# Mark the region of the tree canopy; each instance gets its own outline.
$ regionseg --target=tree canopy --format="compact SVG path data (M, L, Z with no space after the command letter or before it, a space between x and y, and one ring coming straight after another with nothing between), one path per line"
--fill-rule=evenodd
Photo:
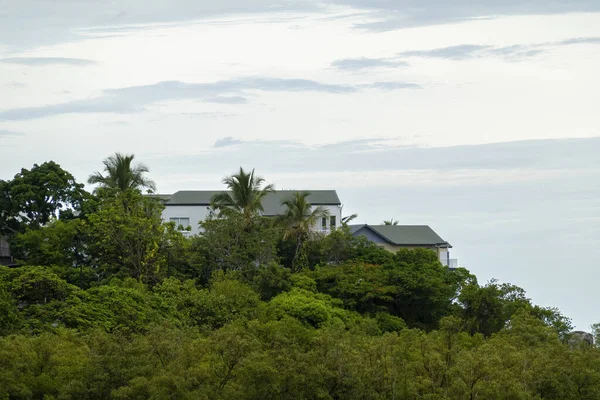
M481 285L474 274L462 268L450 270L442 265L434 252L426 249L386 251L343 226L327 235L307 235L309 229L322 213L308 203L306 193L299 193L284 204L288 211L281 222L259 215L259 198L272 189L253 174L241 173L227 181L246 194L223 199L221 213L201 222L202 234L186 238L172 223L161 221L162 204L151 196L142 195L140 186L86 196L67 172L61 174L55 163L46 165L35 179L24 169L16 181L0 182L4 222L10 214L16 223L11 244L18 253L18 267L0 267L0 399L443 399L513 399L590 400L600 398L600 347L572 332L570 320L557 309L535 305L520 286L493 280ZM47 197L30 182L59 182ZM294 261L299 238L302 242L302 269ZM18 219L12 210L31 210L31 216ZM85 211L65 213L69 208Z
M81 205L86 195L82 184L77 183L74 177L68 172L62 169L59 164L51 161L40 165L36 164L29 170L24 168L9 181L0 181L0 234L11 235L30 229L38 229L52 219L62 217L66 218L71 217L73 213L81 210Z

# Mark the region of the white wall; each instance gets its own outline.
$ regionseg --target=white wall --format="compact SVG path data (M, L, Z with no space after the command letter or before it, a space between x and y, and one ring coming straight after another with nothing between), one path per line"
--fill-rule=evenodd
M322 206L328 210L330 217L335 215L336 223L336 228L341 227L341 207L336 205L332 206ZM312 228L315 231L322 231L322 223L320 219ZM330 219L328 216L327 220L326 231L331 231Z
M163 210L162 217L165 222L169 222L171 218L190 218L190 224L191 228L190 235L194 235L200 233L199 223L205 220L209 213L209 210L207 206L193 206L173 205L169 205Z
M165 222L169 222L171 218L190 218L190 222L191 230L188 235L194 235L201 232L200 228L198 224L206 219L209 214L209 210L207 206L190 206L170 205L165 207L162 217ZM338 229L341 225L341 206L324 206L329 212L330 216L336 216L336 226ZM313 225L313 230L318 231L322 230L320 219L314 227ZM331 229L330 222L330 218L328 218L326 228L327 232Z
M448 252L449 252L447 248L438 248L438 254L439 258L442 263L442 264L447 266L448 262Z

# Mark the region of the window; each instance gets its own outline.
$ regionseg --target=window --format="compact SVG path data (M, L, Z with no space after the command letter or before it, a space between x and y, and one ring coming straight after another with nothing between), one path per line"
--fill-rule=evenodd
M333 230L336 228L336 216L331 216L330 219L330 229Z
M322 219L322 230L326 230L327 226L327 219L328 218L324 217Z
M190 222L189 217L173 217L175 218L170 218L170 222L176 223L175 224L176 229L181 230L187 230L188 227L190 227Z

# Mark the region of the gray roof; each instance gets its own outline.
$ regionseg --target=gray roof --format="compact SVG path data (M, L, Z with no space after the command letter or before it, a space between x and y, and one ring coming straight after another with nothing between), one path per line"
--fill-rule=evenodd
M191 205L209 206L214 195L224 191L214 191L205 190L195 191L186 191L179 191L171 195L155 195L166 201L165 206ZM279 190L267 195L263 200L264 215L279 215L284 209L281 205L282 201L292 197L295 192L303 192L303 190ZM310 193L307 199L310 204L317 205L342 205L335 190L305 190Z
M350 225L349 227L352 234L356 235L360 235L363 229L367 229L373 232L391 244L398 245L425 246L452 247L449 243L445 241L432 229L426 225Z
M147 196L152 198L156 198L161 200L165 202L169 200L170 199L172 195L168 194L149 194L145 196Z
M281 190L271 193L264 198L262 203L264 210L264 215L270 216L282 214L285 210L285 206L281 206L281 202L285 200L291 199L295 192L308 192L309 194L307 201L312 205L318 206L319 205L342 205L335 190L302 190L298 191L294 190Z

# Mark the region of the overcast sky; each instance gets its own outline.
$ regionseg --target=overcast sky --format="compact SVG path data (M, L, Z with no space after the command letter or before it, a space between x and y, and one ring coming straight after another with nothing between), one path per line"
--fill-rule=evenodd
M133 153L148 166L160 192L221 188L220 179L241 166L254 168L270 182L284 189L337 189L346 213L359 213L358 222L375 224L392 217L404 224L428 224L455 247L450 254L484 283L492 277L524 287L537 304L559 307L581 330L600 320L596 307L600 299L600 151L600 0L334 0L322 2L295 0L132 0L128 1L0 0L0 179L9 179L22 168L53 159L83 182L114 151Z

